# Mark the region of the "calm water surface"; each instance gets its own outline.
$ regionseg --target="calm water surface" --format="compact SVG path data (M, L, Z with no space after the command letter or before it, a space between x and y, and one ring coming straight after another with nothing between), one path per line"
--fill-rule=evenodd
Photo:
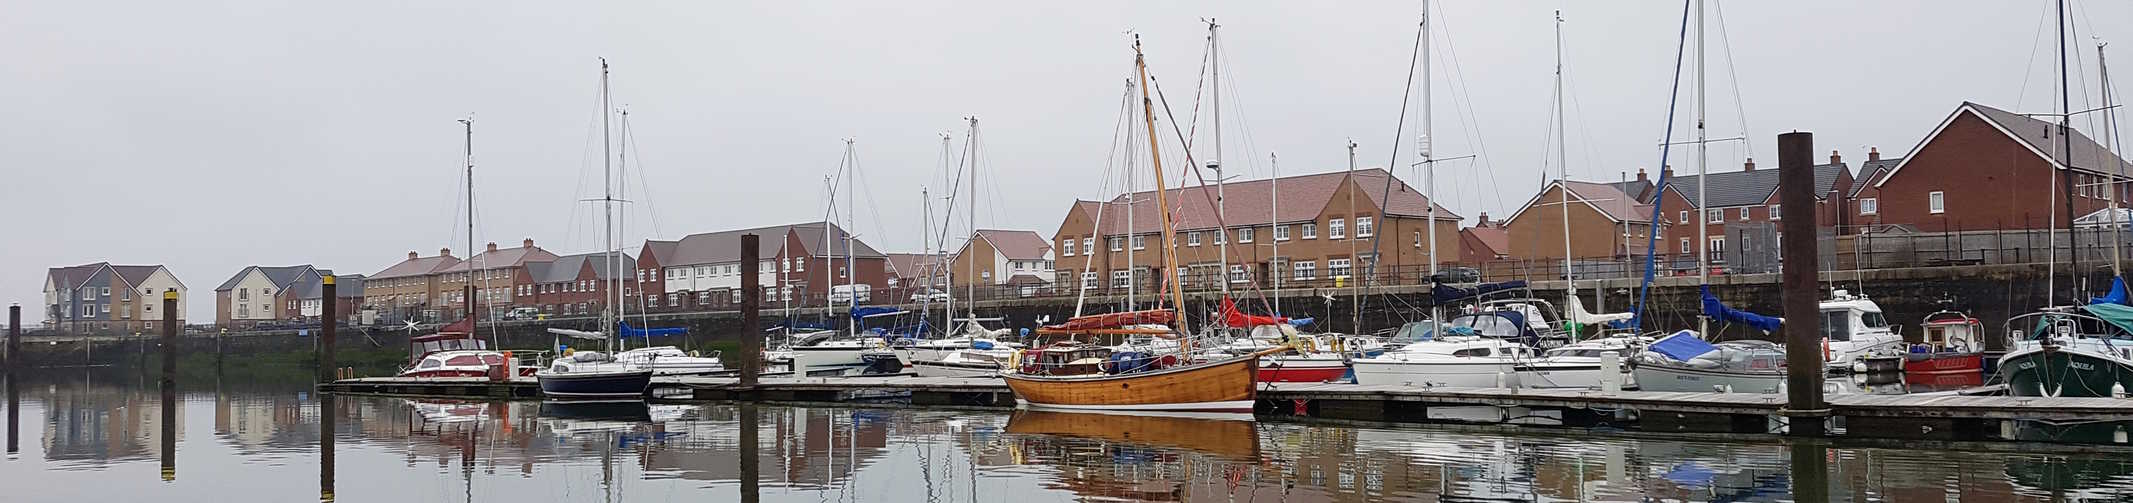
M1428 426L1353 427L1285 422L977 410L749 405L564 405L535 402L462 402L311 394L301 379L219 377L183 383L168 407L154 379L120 372L66 375L17 379L7 412L14 421L0 475L9 501L143 501L282 502L320 499L323 491L338 501L801 501L805 502L1134 501L1790 501L1802 481L1794 462L1825 466L1828 498L1837 501L2040 501L2133 499L2133 454L2122 451L2077 454L1831 447L1766 440L1734 442L1630 437L1571 431L1484 431Z

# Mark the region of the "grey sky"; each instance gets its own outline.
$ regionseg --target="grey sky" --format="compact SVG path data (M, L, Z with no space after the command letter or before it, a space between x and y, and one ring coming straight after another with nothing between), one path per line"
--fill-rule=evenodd
M480 240L512 245L529 236L558 254L599 250L594 207L576 201L599 193L597 57L612 61L616 102L632 110L632 199L628 250L644 238L821 218L821 178L835 169L844 137L857 137L863 165L856 230L882 250L918 251L919 186L939 187L939 132L962 132L961 116L980 116L988 158L978 224L1051 233L1071 199L1108 197L1100 181L1132 55L1126 30L1141 32L1153 70L1178 114L1188 109L1209 16L1224 25L1226 151L1233 173L1264 178L1268 151L1278 151L1284 174L1344 168L1343 140L1356 139L1364 166L1386 165L1393 136L1419 2L350 2L6 1L0 9L0 44L11 56L0 68L0 112L0 200L15 238L0 253L0 300L23 302L33 322L44 267L100 261L167 264L191 289L195 323L211 320L212 288L245 265L311 263L349 273L373 273L415 251L466 248L459 213L460 116L475 113ZM1772 167L1775 132L1809 129L1856 166L1870 144L1901 156L1963 99L2019 111L2051 112L2055 81L2048 1L1728 2L1722 8L1732 68L1714 16L1709 33L1712 136L1739 136L1743 109L1754 150ZM1461 215L1506 214L1539 184L1550 96L1551 10L1564 8L1571 101L1568 128L1571 177L1608 180L1656 163L1681 2L1452 2L1437 4L1437 151L1446 156L1483 151L1486 163L1445 164L1440 199ZM2076 92L2097 90L2093 40L2133 40L2133 6L2088 0L2073 3L2080 34ZM1711 150L1714 169L1738 170L1742 146L1722 143Z

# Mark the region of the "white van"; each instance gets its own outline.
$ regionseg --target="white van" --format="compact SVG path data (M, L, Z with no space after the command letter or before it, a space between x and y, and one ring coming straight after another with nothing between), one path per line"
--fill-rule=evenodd
M833 286L829 295L829 302L834 304L841 303L858 302L863 303L871 301L871 286L864 284L857 284L853 285L839 285Z

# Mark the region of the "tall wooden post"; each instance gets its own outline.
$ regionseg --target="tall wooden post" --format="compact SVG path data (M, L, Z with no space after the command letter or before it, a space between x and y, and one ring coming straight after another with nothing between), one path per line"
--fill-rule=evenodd
M14 371L21 363L19 356L19 341L21 333L21 307L18 303L9 306L9 329L5 343L5 359L0 361L4 363L4 367L10 372Z
M737 405L739 409L740 493L742 503L756 503L760 501L760 451L759 425L760 415L758 403L744 400Z
M1811 218L1781 219L1781 230L1793 237L1782 241L1782 303L1784 343L1787 349L1788 379L1788 404L1783 413L1790 419L1789 433L1796 436L1823 436L1829 411L1823 396L1824 363L1823 359L1818 280L1819 266L1816 222ZM1793 132L1779 135L1779 196L1782 213L1792 215L1815 215L1812 132Z
M0 371L5 373L0 378L4 378L6 389L6 453L12 455L19 452L19 384L16 373L23 360L19 359L19 343L21 320L21 308L18 304L10 306L9 315L10 326L6 342L5 366L0 366Z
M740 353L739 357L741 366L740 383L743 388L752 389L757 383L761 371L762 339L759 323L762 289L760 283L759 236L753 233L741 235L740 265L741 279L741 310L742 316Z
M337 290L336 277L332 275L324 275L321 279L321 334L318 340L320 347L317 357L318 365L318 383L332 382L337 379L336 345L338 320L337 305Z
M178 302L179 298L177 291L173 288L163 292L162 353L161 406L160 434L161 438L161 480L170 481L175 479L175 442L177 431L176 368L177 354L179 350Z

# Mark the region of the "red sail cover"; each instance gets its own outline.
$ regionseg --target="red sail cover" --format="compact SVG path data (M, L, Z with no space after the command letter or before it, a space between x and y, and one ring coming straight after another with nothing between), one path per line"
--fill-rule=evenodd
M438 333L452 333L465 334L471 332L474 326L474 320L471 316L461 320L444 326L439 328Z
M1159 309L1079 316L1072 318L1063 324L1048 328L1067 331L1097 330L1121 328L1129 325L1148 324L1166 325L1175 320L1175 311L1165 309Z
M1240 312L1232 299L1225 297L1221 304L1221 313L1227 326L1237 328L1247 328L1265 325L1274 325L1285 324L1289 319L1285 317L1250 315Z

